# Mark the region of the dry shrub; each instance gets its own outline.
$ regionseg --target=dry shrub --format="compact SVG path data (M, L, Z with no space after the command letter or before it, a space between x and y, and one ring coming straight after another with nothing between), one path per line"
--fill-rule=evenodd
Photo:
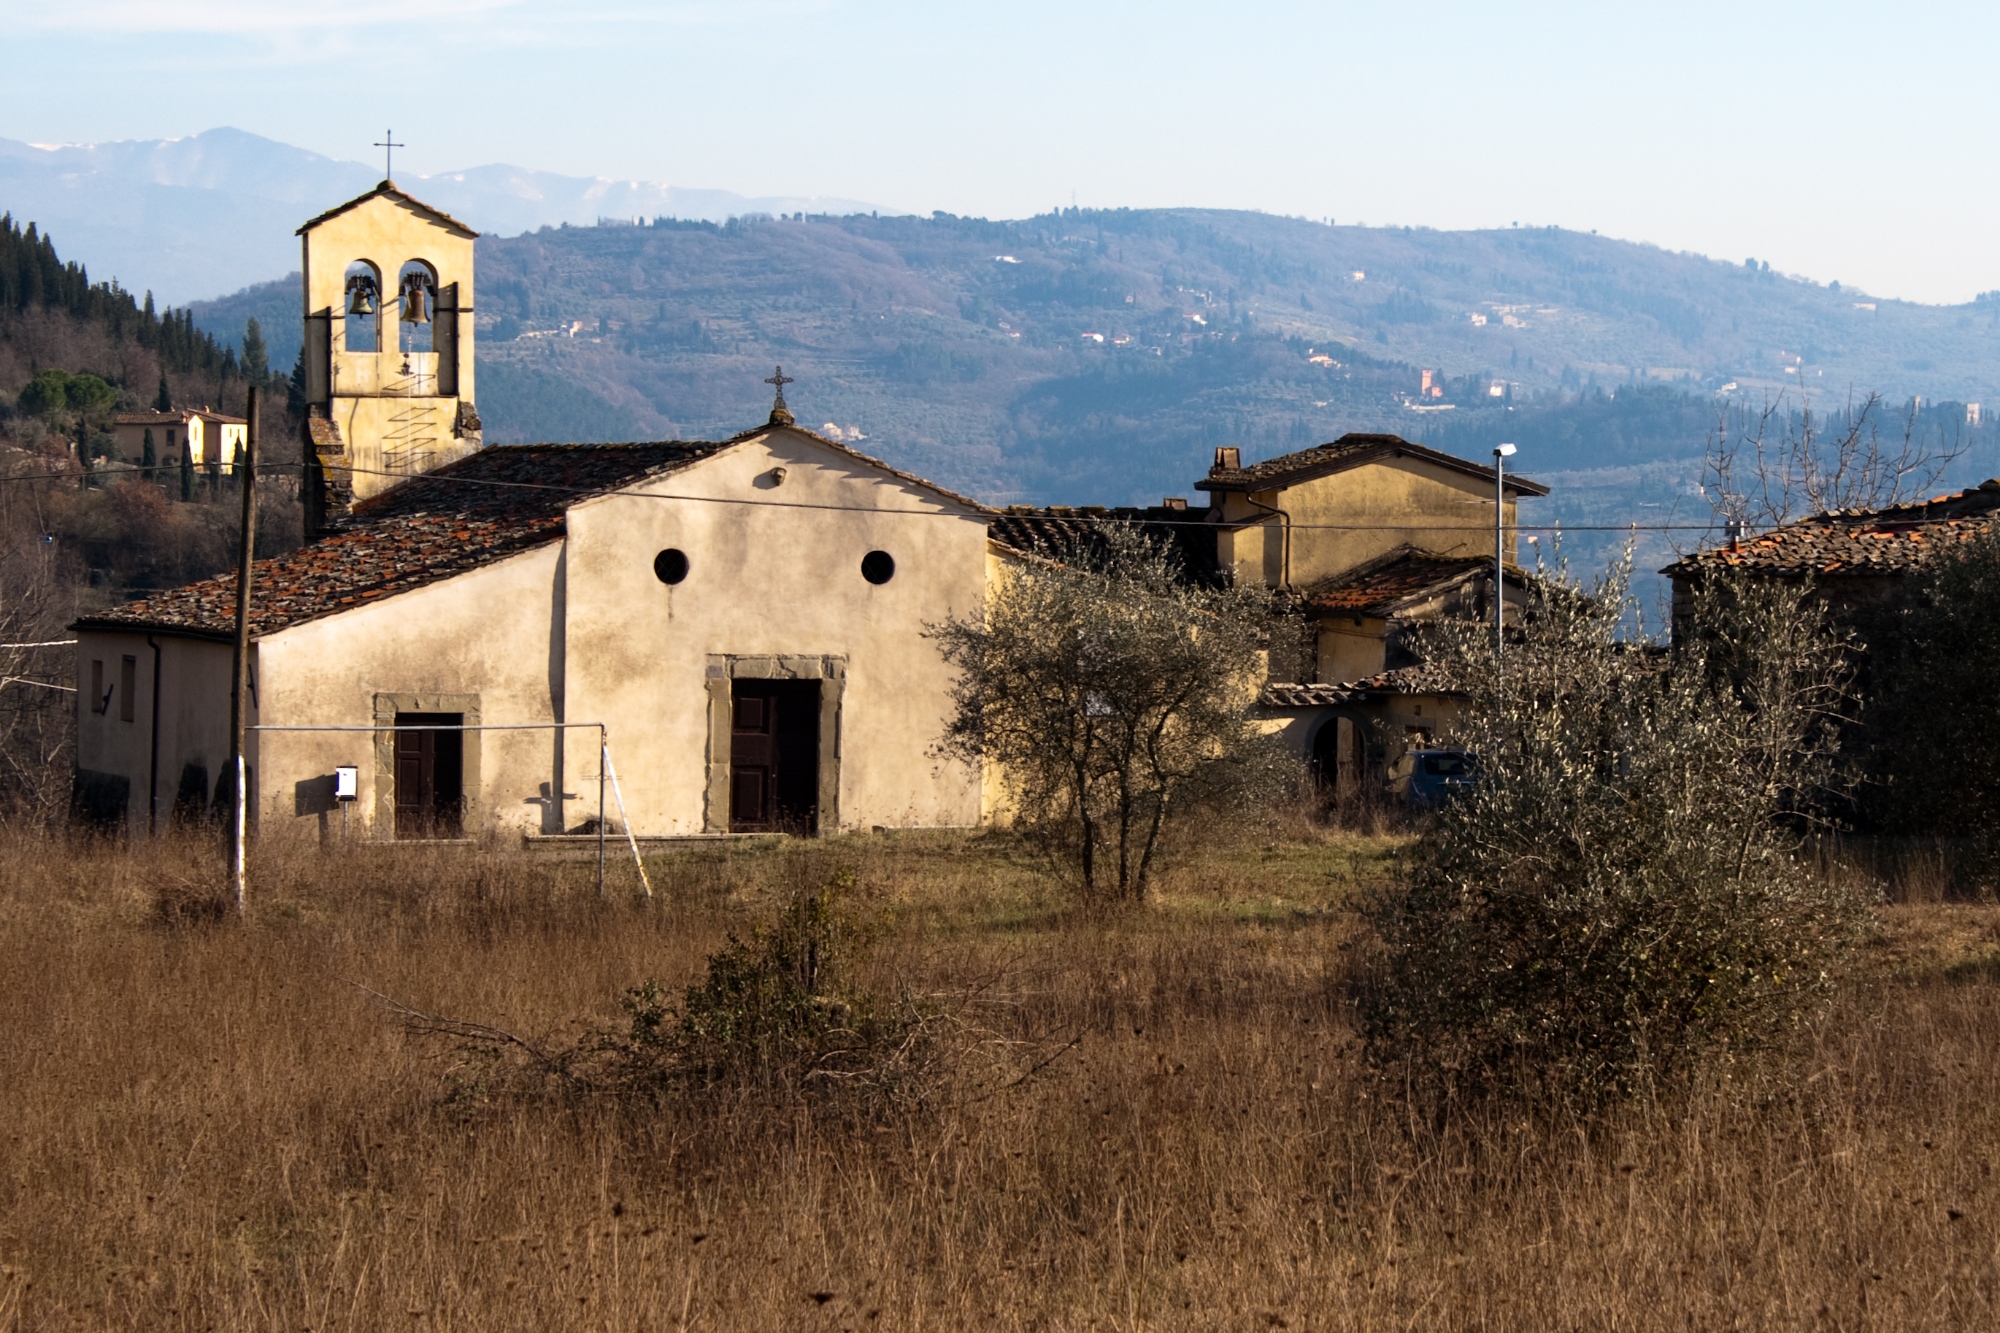
M902 993L883 998L858 979L873 928L854 905L855 875L842 869L815 888L791 892L771 921L729 938L707 958L705 975L675 999L654 977L624 991L618 1002L624 1023L588 1029L575 1040L551 1047L489 1025L437 1017L397 1005L414 1033L456 1040L479 1074L459 1084L458 1094L490 1095L498 1085L493 1064L507 1058L529 1088L552 1086L564 1093L693 1108L722 1096L784 1106L801 1099L866 1111L921 1107L941 1093L975 1048L993 1044L992 1034L972 1030L959 1007Z

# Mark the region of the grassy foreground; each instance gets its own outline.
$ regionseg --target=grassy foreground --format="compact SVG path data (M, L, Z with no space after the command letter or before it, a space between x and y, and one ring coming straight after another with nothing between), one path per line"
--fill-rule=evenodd
M1975 906L1895 905L1838 1007L1762 1080L1721 1084L1594 1129L1497 1115L1436 1132L1403 1122L1361 1075L1342 982L1352 894L1387 873L1391 843L1335 833L1211 850L1175 873L1148 909L1106 918L1070 913L1005 837L890 836L665 856L649 861L658 897L636 902L627 866L600 902L589 869L455 849L262 853L250 920L163 922L159 904L197 898L213 871L208 851L9 840L0 862L0 1329L294 1330L1063 1329L1959 1329L2000 1324L2000 911ZM412 1038L371 990L420 1009L550 1037L617 1020L617 995L645 977L685 987L725 936L766 914L781 894L846 867L885 924L871 969L876 987L947 993L978 983L993 1028L1074 1048L1026 1083L980 1101L853 1118L753 1100L680 1112L469 1091L450 1046Z

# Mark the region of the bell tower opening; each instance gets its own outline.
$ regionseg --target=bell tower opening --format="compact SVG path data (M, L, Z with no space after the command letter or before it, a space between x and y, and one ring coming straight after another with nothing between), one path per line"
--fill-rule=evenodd
M399 326L401 330L401 350L407 353L431 353L435 351L434 338L437 283L436 271L425 260L413 259L404 264L398 278Z
M343 349L348 352L376 352L380 345L380 303L381 284L379 271L374 264L366 260L356 260L347 266L344 282L344 326Z

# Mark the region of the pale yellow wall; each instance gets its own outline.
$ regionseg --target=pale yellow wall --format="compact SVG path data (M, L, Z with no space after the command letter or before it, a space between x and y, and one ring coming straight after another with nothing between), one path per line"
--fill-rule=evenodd
M435 467L463 454L471 446L453 434L459 400L475 401L473 240L392 199L380 195L312 228L303 238L303 291L306 311L331 313L331 370L329 414L340 426L352 462L354 494L358 500L385 490L394 480L385 476L385 455L415 456ZM405 353L400 349L405 330L396 303L398 276L405 262L423 259L436 271L439 293L455 282L459 287L457 395L439 394L439 353ZM346 352L345 276L349 264L367 259L378 269L382 290L377 353Z
M1414 459L1396 458L1371 462L1278 491L1256 493L1254 500L1286 510L1292 521L1291 582L1305 588L1407 544L1440 554L1491 554L1492 485ZM1283 526L1277 517L1263 517L1241 494L1222 495L1224 522L1257 524L1220 535L1222 562L1234 568L1238 582L1277 586L1283 578ZM1516 504L1511 495L1505 509L1507 559L1514 560Z
M118 458L135 463L143 461L145 432L153 432L157 466L167 466L170 459L176 463L185 448L194 466L203 467L212 455L209 446L212 437L219 436L220 472L230 475L237 452L247 438L247 424L212 423L197 415L184 424L158 425L120 424L113 427ZM168 441L168 431L173 432L173 442Z
M972 825L981 818L980 778L964 766L930 756L948 716L949 671L921 627L982 606L988 555L985 520L790 431L776 430L637 490L644 493L860 507L868 512L661 500L621 495L591 500L570 511L567 608L570 717L614 718L614 757L634 826L646 833L694 834L710 826L708 672L718 656L843 657L846 671L840 723L838 820L843 827ZM657 552L670 547L687 552L691 573L678 586L661 585L651 569ZM896 560L896 577L879 587L863 580L859 563L871 549L887 550ZM774 465L788 470L782 486L767 485Z
M1362 679L1385 669L1385 622L1371 617L1341 617L1322 621L1317 636L1317 681L1325 683L1344 683Z
M259 641L261 723L374 725L376 694L477 695L480 720L490 724L555 721L550 685L562 659L551 648L562 546L552 544L365 607L297 626ZM360 791L347 818L356 836L371 828L378 796L394 777L379 770L374 731L332 733L260 732L253 746L259 760L259 801L265 834L290 826L312 833L318 816L296 814L297 783L330 775L340 764L357 766ZM550 732L486 732L478 738L479 773L466 772L467 792L476 796L489 827L539 833L543 828L542 784L554 781L554 743ZM568 743L569 791L588 781L590 814L595 814L596 739L576 732ZM582 818L582 802L571 802L570 822Z

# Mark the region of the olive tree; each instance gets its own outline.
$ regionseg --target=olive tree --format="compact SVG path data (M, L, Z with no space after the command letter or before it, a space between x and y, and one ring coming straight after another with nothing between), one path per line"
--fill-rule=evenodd
M952 714L940 748L949 755L997 767L1017 826L1037 835L1073 870L1086 894L1121 899L1142 897L1173 823L1197 809L1269 799L1290 768L1275 745L1259 735L1250 716L1261 686L1272 611L1265 593L1191 581L1171 551L1130 528L1107 527L1099 537L1015 565L999 580L981 614L929 627L945 658L958 669Z
M1368 903L1378 949L1358 988L1365 1038L1373 1063L1446 1106L1454 1098L1494 1093L1548 1095L1586 1105L1688 1073L1714 1052L1743 1050L1778 1033L1819 1001L1867 909L1863 898L1817 871L1805 838L1839 776L1837 748L1849 695L1846 661L1807 588L1770 582L1713 583L1696 591L1672 648L1621 640L1630 563L1588 591L1560 576L1534 584L1525 621L1498 661L1488 635L1446 623L1431 635L1433 658L1469 701L1454 739L1476 753L1479 779L1408 858L1401 884Z

